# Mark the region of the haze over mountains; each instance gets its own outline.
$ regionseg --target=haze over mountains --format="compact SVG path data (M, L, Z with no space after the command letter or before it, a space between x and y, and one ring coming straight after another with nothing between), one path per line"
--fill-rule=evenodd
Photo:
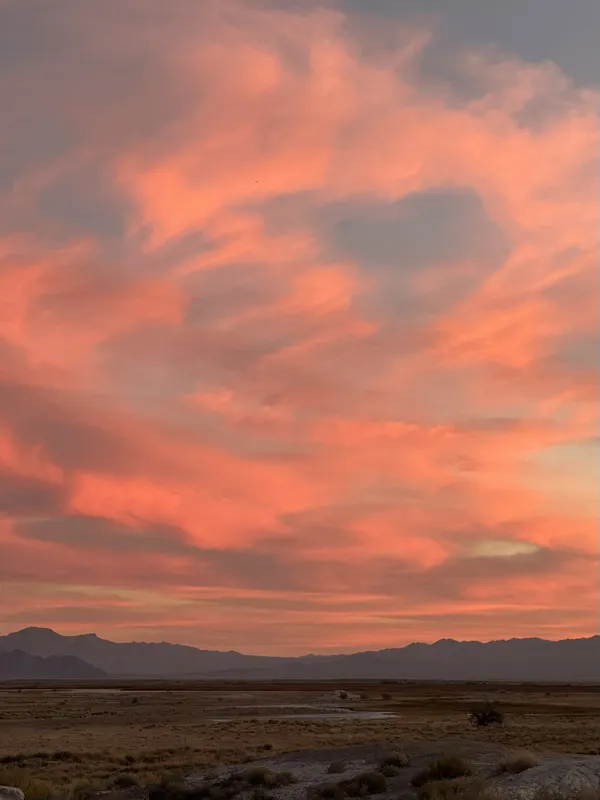
M18 649L16 650L0 651L0 680L6 681L15 680L91 680L108 677L105 672L74 656L55 656L39 657Z
M0 637L0 679L92 679L104 677L191 677L253 679L402 679L552 681L565 682L597 680L600 661L600 636L552 641L535 638L506 640L491 642L458 642L447 638L432 644L415 643L401 648L356 653L348 655L308 656L289 658L246 655L233 651L224 652L205 650L179 644L134 642L118 643L102 639L94 634L63 636L50 629L31 627Z

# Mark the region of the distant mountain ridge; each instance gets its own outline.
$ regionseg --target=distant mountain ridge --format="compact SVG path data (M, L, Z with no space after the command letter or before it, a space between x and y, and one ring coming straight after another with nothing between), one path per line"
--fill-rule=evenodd
M73 656L54 656L40 657L17 649L15 650L0 650L0 681L25 680L93 680L107 677L105 672Z
M600 636L553 641L536 638L503 640L490 642L443 640L431 644L415 643L400 648L361 652L345 655L304 656L293 658L245 655L235 651L226 652L206 650L179 644L134 642L120 643L104 640L93 634L63 636L50 629L29 627L0 637L0 652L20 650L38 657L71 656L109 676L148 677L200 677L216 679L310 680L319 679L477 680L569 682L598 680L600 660Z

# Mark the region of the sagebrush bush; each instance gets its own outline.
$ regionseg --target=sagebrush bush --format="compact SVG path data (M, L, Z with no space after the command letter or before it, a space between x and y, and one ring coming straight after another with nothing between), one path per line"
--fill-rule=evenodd
M418 788L429 782L445 780L472 776L473 770L469 762L464 759L457 756L443 756L432 762L412 778L412 785Z
M410 758L406 752L396 752L385 757L379 762L380 769L391 767L392 768L402 769L410 765Z
M385 792L387 788L387 782L385 777L381 773L373 771L368 771L351 778L343 780L336 784L332 783L321 786L314 794L324 800L344 800L345 798L362 797L369 795L379 794Z
M469 716L472 724L473 724L479 727L485 727L493 725L502 725L504 722L504 714L495 703L487 701L484 705L471 711Z

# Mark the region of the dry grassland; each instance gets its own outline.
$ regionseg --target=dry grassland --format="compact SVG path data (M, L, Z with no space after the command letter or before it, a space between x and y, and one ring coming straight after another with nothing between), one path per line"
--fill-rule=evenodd
M357 743L447 740L451 742L484 741L504 744L512 748L589 754L597 751L600 740L600 686L559 687L397 683L384 685L211 683L155 682L92 686L0 686L0 784L9 782L15 771L81 799L86 797L87 787L104 788L116 785L141 784L216 765L255 760L263 756L306 748L334 747ZM499 702L507 717L502 727L474 728L468 721L468 711L488 697ZM330 705L358 711L389 712L395 716L379 720L344 718L344 713L306 720L301 714L331 714ZM353 693L343 702L333 700L332 691L341 686Z

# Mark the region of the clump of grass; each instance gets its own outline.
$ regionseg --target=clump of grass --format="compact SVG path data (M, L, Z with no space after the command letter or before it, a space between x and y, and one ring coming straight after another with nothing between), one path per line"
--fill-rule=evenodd
M0 768L0 785L11 786L21 789L24 793L26 800L51 800L55 793L51 784L47 782L34 777L26 770L20 767L11 766Z
M242 776L251 786L258 786L266 788L277 788L289 785L294 782L294 776L289 772L276 772L260 767L256 767L246 771Z
M522 750L514 753L499 765L499 771L514 774L518 774L539 765L539 759L531 752L526 750Z
M262 749L265 751L271 751L274 749L274 745L271 743L265 743L264 745L263 743Z
M340 800L351 797L363 797L368 795L379 794L385 792L387 788L387 782L385 776L378 772L372 771L367 771L356 776L342 781L336 784L326 784L320 787L316 792L316 796L325 800Z
M397 752L387 756L380 761L379 766L379 771L386 777L393 777L399 774L401 770L410 765L410 757L405 752Z
M429 782L445 780L471 776L473 772L472 768L469 762L457 756L443 756L432 762L413 777L411 782L414 787L419 788Z
M330 763L327 772L330 774L339 774L345 772L346 768L346 764L341 761L335 761Z
M459 798L462 800L484 800L485 794L483 788L479 782L475 781L471 778L461 777L460 778L440 780L426 783L418 789L417 794L418 800L453 800L453 798Z
M385 776L375 771L369 771L360 774L355 777L350 779L344 783L347 794L352 797L357 796L361 796L365 794L377 794L385 792L387 788L387 782Z

